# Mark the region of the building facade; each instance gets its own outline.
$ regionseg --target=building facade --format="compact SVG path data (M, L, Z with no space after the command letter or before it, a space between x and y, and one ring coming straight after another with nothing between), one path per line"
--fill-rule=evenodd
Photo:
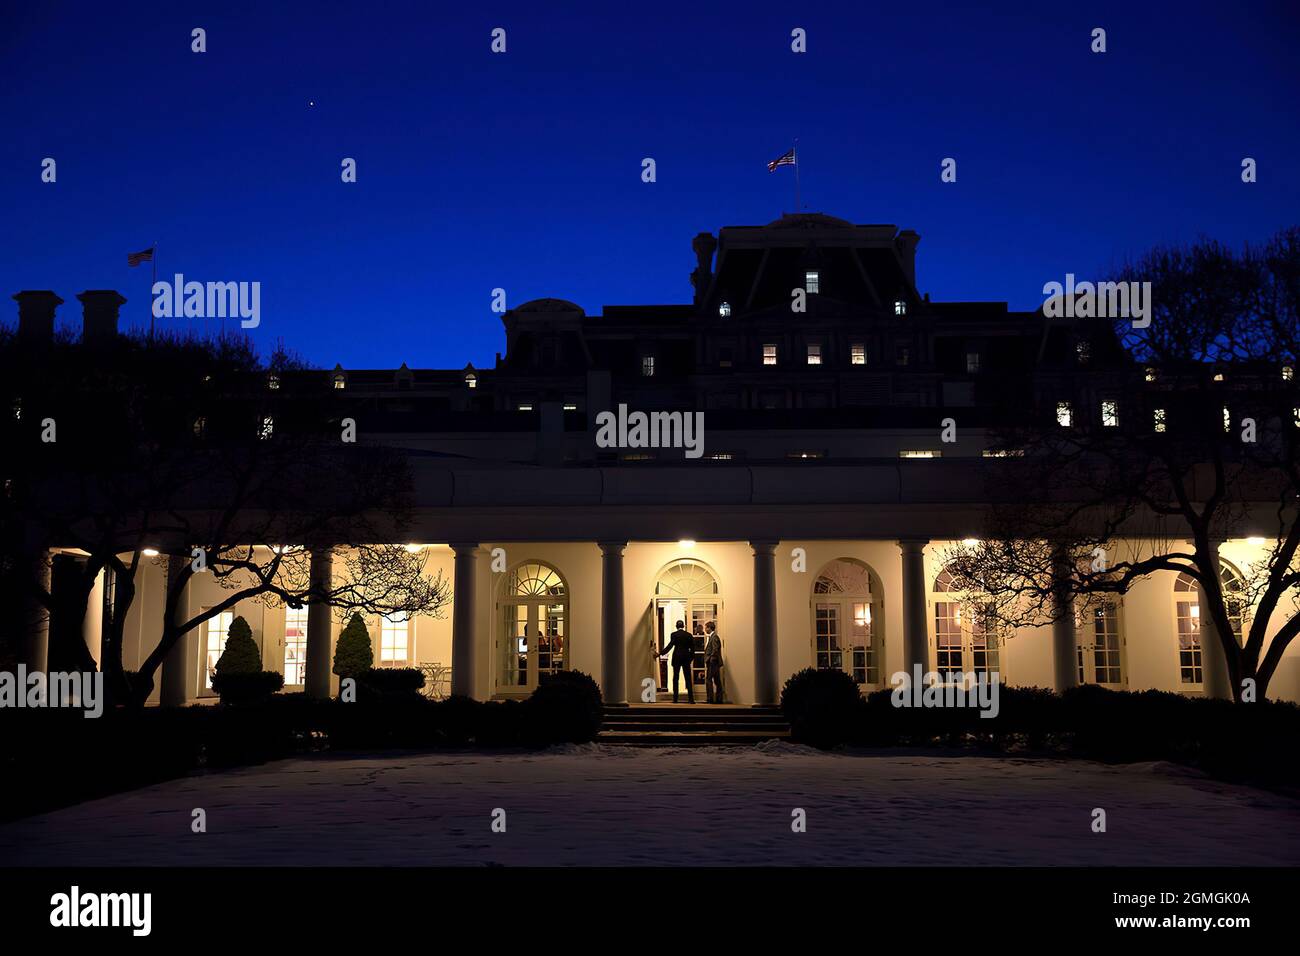
M888 687L894 672L926 669L996 672L1008 684L1062 688L1076 682L1201 694L1213 662L1205 656L1197 587L1174 573L1155 573L1102 609L1010 635L984 634L945 574L945 550L978 533L999 428L1028 413L1070 418L1154 414L1161 388L1123 358L1111 338L1080 323L1054 323L996 302L932 302L916 283L917 233L887 225L856 225L819 213L697 235L690 304L606 307L596 316L563 299L534 299L503 314L506 348L492 368L286 371L266 382L291 416L309 408L356 421L362 440L403 448L412 466L418 505L409 545L452 584L450 604L437 616L368 621L379 665L428 667L455 692L485 698L527 695L545 673L573 668L596 675L609 704L636 703L664 696L670 676L659 652L679 619L694 633L713 620L723 640L725 696L735 703L775 703L785 677L808 666L841 668L866 690ZM281 609L250 601L191 633L165 664L158 698L176 704L211 695L209 676L234 613L249 620L267 668L283 670L288 688L324 695L337 688L329 666L341 624L322 609ZM158 644L168 557L144 565L122 650L128 670ZM661 413L665 441L600 442L602 416ZM1264 555L1258 539L1223 541L1219 553L1228 582ZM1300 700L1300 654L1291 650L1272 683L1271 695ZM221 600L218 584L198 576L182 599L191 615ZM324 547L312 553L313 575L334 575L341 556ZM85 634L94 654L102 625L89 614Z

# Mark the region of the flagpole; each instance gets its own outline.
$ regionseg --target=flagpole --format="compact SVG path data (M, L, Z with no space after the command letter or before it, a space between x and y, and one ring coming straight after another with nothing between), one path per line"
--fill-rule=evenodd
M794 164L796 167L796 214L801 213L800 181L799 174L799 163L797 153L797 148L798 140L796 137L795 142L794 156L795 160Z

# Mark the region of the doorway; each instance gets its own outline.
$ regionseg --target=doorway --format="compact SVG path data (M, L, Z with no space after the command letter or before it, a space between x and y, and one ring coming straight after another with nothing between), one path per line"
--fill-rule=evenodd
M671 661L663 655L678 621L683 621L688 632L692 635L694 652L691 669L691 677L697 698L703 699L706 681L704 654L708 623L713 621L723 644L724 666L726 659L725 637L720 618L722 605L717 579L709 568L699 561L681 560L668 565L657 577L652 605L654 628L652 654L656 656L657 696L671 700L672 686Z
M525 696L535 690L542 677L566 669L568 644L567 623L568 600L566 584L557 570L540 562L530 562L519 566L504 577L502 597L498 604L499 621L497 629L495 679L494 694L506 696Z

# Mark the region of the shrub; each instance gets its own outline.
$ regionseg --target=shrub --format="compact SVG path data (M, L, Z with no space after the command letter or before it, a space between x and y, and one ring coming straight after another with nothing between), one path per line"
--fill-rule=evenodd
M358 700L397 697L417 697L425 685L425 675L419 668L370 668L358 677Z
M526 702L524 715L531 742L540 744L589 742L595 738L601 727L603 716L603 700L599 686L591 676L579 671L561 671L551 675L542 676L536 689Z
M846 673L840 670L807 668L791 676L785 683L781 697L781 708L791 726L792 740L824 749L829 749L854 739L863 714L864 705L857 683Z
M215 673L212 680L213 688L220 697L223 704L244 703L265 700L283 688L284 682L283 676L277 672L260 670L252 673Z
M233 620L229 628L225 647L215 666L215 674L249 674L261 672L261 658L259 649L253 640L250 626L242 616L237 616Z
M373 667L374 660L370 636L361 613L354 613L340 635L335 651L333 665L333 673L343 678L359 678Z

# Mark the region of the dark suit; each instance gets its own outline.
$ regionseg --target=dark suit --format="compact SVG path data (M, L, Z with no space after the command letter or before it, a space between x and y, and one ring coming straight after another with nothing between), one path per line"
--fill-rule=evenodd
M689 703L694 704L693 686L691 670L694 654L694 647L692 635L681 629L673 631L668 645L664 649L665 653L671 651L671 663L673 671L673 697L674 703L678 702L679 680L684 671Z
M704 653L706 670L706 698L709 703L723 703L723 684L721 675L722 665L722 654L720 636L715 631L709 634L705 647Z

